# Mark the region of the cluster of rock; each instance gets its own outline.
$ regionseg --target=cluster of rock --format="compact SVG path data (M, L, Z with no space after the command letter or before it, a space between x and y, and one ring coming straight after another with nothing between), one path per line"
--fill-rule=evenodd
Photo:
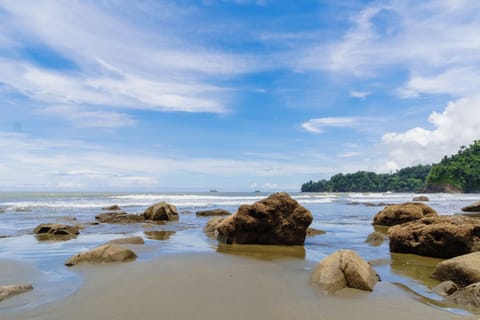
M45 223L39 225L35 228L34 228L33 232L39 240L68 240L76 238L79 234L79 226L71 226L63 224L51 223Z
M96 216L96 220L102 223L126 223L124 224L133 223L163 221L175 221L179 219L177 208L173 205L165 202L160 202L149 207L141 215L135 214L129 214L123 211L122 212L120 207L116 205L104 208L102 209L111 211L112 212L103 213Z
M388 235L390 242L390 252L408 253L432 257L447 259L437 265L431 276L435 279L443 282L433 289L443 296L446 302L475 307L480 307L480 220L470 217L460 215L448 216L440 216L431 208L421 203L414 202L390 206L379 212L373 219L373 224L389 226ZM466 212L480 212L480 201L462 209ZM417 201L427 201L424 199L413 199Z

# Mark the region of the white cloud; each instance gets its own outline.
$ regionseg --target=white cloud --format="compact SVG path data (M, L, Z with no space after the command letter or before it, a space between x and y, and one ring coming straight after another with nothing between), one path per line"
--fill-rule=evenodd
M303 129L309 132L314 133L323 133L326 129L334 127L351 127L355 125L358 119L349 117L326 117L324 118L319 118L311 119L301 125Z
M353 90L350 92L350 96L355 98L364 99L370 95L371 95L371 92L367 91L361 91Z
M126 114L113 112L93 111L83 110L75 106L61 105L63 106L51 106L43 109L42 112L44 113L57 115L62 117L73 123L76 127L89 127L112 128L134 126L136 121Z
M387 153L387 159L382 169L390 170L412 165L438 162L445 155L450 155L456 153L461 145L467 145L480 138L480 97L465 98L450 102L441 113L433 112L429 117L428 121L433 125L433 129L428 129L419 127L398 133L387 133L382 138L381 146Z

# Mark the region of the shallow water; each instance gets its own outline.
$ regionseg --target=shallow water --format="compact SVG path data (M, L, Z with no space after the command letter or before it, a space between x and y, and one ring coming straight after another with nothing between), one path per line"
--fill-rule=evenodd
M202 230L209 218L196 216L195 211L220 208L235 212L239 205L253 203L269 195L261 193L155 193L143 194L111 193L0 193L0 206L4 211L0 216L0 265L2 259L26 262L36 270L33 284L35 288L33 293L38 295L37 304L43 304L75 292L82 282L78 274L64 266L63 262L72 255L120 237L136 235L145 238L145 246L135 246L134 250L142 261L165 255L192 253L217 253L247 256L269 260L287 256L305 261L307 268L311 268L320 260L338 249L354 249L365 259L382 261L375 268L383 280L404 286L419 296L433 301L440 299L429 290L436 282L428 277L435 264L427 258L410 257L403 255L390 255L387 241L377 247L366 245L365 238L374 230L371 224L372 218L382 207L364 204L399 203L410 201L414 194L370 193L328 194L290 194L311 211L314 217L312 227L326 231L326 234L306 238L305 247L276 247L266 248L262 246L219 246L216 240L205 235ZM95 215L103 212L100 208L116 204L129 213L142 213L149 205L163 200L176 205L180 214L179 221L160 224L111 224L87 225L76 239L65 241L38 241L31 232L39 223L52 222L71 224L84 224L95 221ZM456 214L465 206L480 199L479 194L430 194L428 204L442 214ZM0 309L31 308L19 299L1 305ZM15 280L5 275L1 278L4 283Z

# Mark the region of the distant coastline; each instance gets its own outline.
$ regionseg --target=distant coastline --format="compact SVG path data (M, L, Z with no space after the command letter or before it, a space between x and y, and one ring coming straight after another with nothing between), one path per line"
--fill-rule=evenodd
M439 163L430 165L418 165L401 169L394 173L377 174L373 172L361 171L346 174L338 173L327 180L325 179L314 182L311 180L301 185L301 192L414 192L431 193L435 192L458 193L472 193L480 191L480 140L476 140L469 147L461 146L458 153L449 157L445 156Z

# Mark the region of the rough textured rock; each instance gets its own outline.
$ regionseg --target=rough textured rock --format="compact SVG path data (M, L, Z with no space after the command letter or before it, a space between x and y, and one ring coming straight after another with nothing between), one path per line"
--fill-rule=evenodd
M144 222L145 220L144 216L133 214L129 214L125 212L109 212L107 213L100 214L96 216L95 215L95 219L102 223L119 223L124 224L133 223Z
M460 256L440 262L433 271L432 276L435 279L442 281L450 280L461 286L466 286L480 281L480 251Z
M227 216L232 214L228 211L223 209L212 209L214 210L197 211L196 214L198 216Z
M388 233L390 241L390 252L411 253L426 256L442 258L446 259L480 250L480 243L479 239L480 233L480 220L472 218L460 216L443 216L439 217L429 217L399 225L389 228Z
M312 237L320 235L326 234L326 232L322 230L317 229L309 227L308 229L307 227L307 236Z
M112 240L107 243L108 244L125 244L142 245L144 244L144 240L142 237L136 236L132 236L134 237L121 238Z
M438 216L435 210L428 206L422 203L407 202L407 203L391 205L386 207L375 215L373 222L374 225L392 226L419 219L426 217L434 216Z
M134 252L126 248L121 247L116 245L107 244L95 248L91 250L82 252L71 257L65 263L66 266L72 266L81 263L104 263L121 262L133 260L137 257Z
M122 209L117 205L110 205L112 206L103 207L102 210L113 211L117 211Z
M387 238L387 236L381 232L375 231L368 235L366 240L364 241L367 242L369 245L374 246L380 246Z
M463 208L461 210L465 212L480 212L480 202L476 202Z
M216 232L216 229L219 223L221 223L224 219L224 217L220 217L218 216L210 219L208 221L203 230L204 230L205 233L212 233Z
M159 221L174 221L179 219L177 209L174 205L164 202L160 202L149 207L142 215L146 220Z
M306 231L313 219L312 214L307 209L300 205L286 193L276 193L251 205L243 205L239 207L237 213L227 217L217 226L218 236L218 240L225 243L254 244L285 245L303 245L306 237Z
M414 201L418 201L423 202L430 201L430 199L426 196L416 196L411 200Z
M78 227L61 224L53 223L44 223L46 224L41 224L36 227L33 232L37 237L37 239L42 240L69 240L77 237L79 233Z
M312 283L319 286L328 293L333 293L338 290L348 287L363 290L372 291L378 280L378 276L372 267L352 250L338 250L321 261L313 270L310 278Z
M33 290L33 286L29 284L27 285L10 285L0 286L0 301L4 300L13 296L16 295L20 294Z
M432 288L432 291L444 297L451 295L458 290L459 287L452 281L445 281Z

